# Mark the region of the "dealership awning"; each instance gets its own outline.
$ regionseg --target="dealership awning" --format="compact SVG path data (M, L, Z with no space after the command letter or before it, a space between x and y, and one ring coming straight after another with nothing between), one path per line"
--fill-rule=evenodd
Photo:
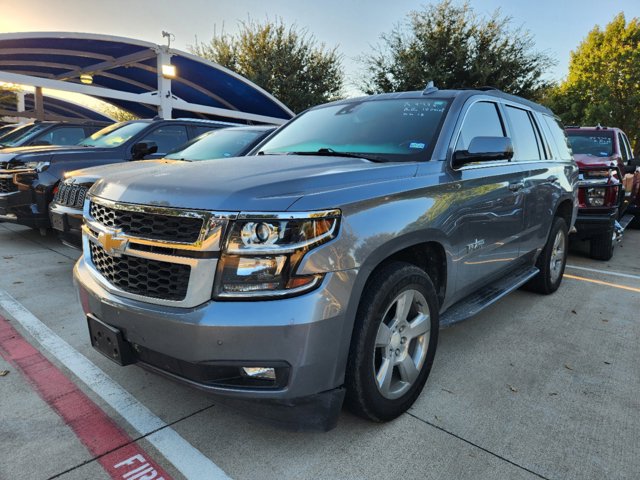
M0 81L86 94L113 104L143 118L158 116L165 118L205 118L247 122L280 124L292 117L293 113L276 98L245 78L221 66L185 52L148 42L128 38L94 34L53 32L23 33L0 34Z
M43 112L45 120L57 120L64 121L68 120L111 123L115 120L105 115L90 109L71 101L65 100L47 95L43 96ZM22 108L20 108L21 101L17 99L0 103L0 116L18 117L27 118L37 118L34 93L25 93Z

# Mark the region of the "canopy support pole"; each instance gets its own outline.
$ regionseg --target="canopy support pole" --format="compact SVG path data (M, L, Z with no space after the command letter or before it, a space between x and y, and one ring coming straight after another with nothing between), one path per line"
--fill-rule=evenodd
M163 74L163 65L170 65L172 55L168 52L168 48L164 47L160 47L157 52L157 90L159 102L158 109L158 115L164 119L172 119L172 114L173 96L171 91L172 85L171 79Z
M35 87L34 98L34 107L36 120L40 121L44 120L44 102L43 98L42 87Z

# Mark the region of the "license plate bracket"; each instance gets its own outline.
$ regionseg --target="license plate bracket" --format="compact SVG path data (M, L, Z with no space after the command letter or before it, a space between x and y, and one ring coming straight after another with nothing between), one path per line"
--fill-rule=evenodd
M65 232L69 229L67 219L65 215L52 214L51 216L51 220L52 228L58 231Z
M125 341L122 332L118 329L107 324L98 319L94 315L88 314L87 319L91 343L94 348L108 358L118 364L124 366L130 364L135 363L135 359L131 345Z

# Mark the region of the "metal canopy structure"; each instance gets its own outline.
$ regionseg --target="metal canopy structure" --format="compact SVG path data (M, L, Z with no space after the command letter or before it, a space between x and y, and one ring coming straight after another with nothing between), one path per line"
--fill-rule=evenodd
M113 123L115 120L105 115L70 101L50 96L43 96L43 112L45 120L58 120L62 121L69 120L96 122ZM4 116L28 118L37 118L36 109L36 102L35 95L31 93L25 93L22 100L19 98L20 94L17 95L16 102L8 102L0 103L0 116Z
M277 99L245 78L221 66L190 54L164 46L129 38L83 33L42 32L0 34L0 81L33 86L38 89L48 88L85 94L108 102L143 118L158 116L165 118L205 118L232 121L280 124L291 118L293 113Z

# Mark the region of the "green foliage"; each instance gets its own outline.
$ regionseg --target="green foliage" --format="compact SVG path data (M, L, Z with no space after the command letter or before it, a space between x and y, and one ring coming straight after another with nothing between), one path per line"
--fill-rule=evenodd
M634 146L640 138L640 22L637 17L626 23L624 14L620 13L603 30L596 26L571 55L568 78L549 92L545 101L563 120L566 124L579 125L594 125L598 124L619 127L627 133Z
M296 113L315 105L340 98L342 91L344 76L341 63L342 59L335 49L327 49L324 44L320 44L305 30L299 30L295 25L290 27L285 26L282 20L262 23L250 20L239 24L239 33L232 35L223 33L214 35L209 43L198 43L190 48L191 52L240 74L272 94Z
M381 35L382 43L376 47L372 53L364 56L361 60L367 70L360 87L368 93L373 93L424 89L429 80L433 80L438 88L464 88L484 86L492 86L513 94L534 98L548 85L541 77L547 68L555 63L546 53L534 51L534 41L529 33L519 28L511 28L512 18L501 16L499 9L488 19L477 16L468 2L458 5L451 0L444 0L439 3L425 6L420 10L411 12L404 23L398 25L390 33Z

